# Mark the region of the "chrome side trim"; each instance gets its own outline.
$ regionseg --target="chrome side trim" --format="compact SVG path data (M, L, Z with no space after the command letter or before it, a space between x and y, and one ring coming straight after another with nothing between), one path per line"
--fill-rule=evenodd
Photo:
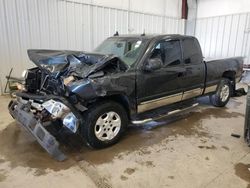
M204 94L205 94L216 91L217 87L217 85L213 85L213 86L206 87Z
M182 99L183 100L191 98L198 96L202 94L202 88L197 88L195 89L189 90L184 92Z
M179 93L172 95L148 101L143 102L138 105L138 113L140 113L153 109L170 104L172 104L179 101L184 100L198 96L200 96L202 93L203 89L201 88L197 88L191 90ZM213 85L206 88L204 94L216 91L217 87L217 85Z
M176 93L178 94L171 95L148 101L142 102L142 103L138 105L138 113L144 112L152 109L167 105L167 104L171 104L176 102L181 101L182 97L182 93L183 95L182 91L181 93Z

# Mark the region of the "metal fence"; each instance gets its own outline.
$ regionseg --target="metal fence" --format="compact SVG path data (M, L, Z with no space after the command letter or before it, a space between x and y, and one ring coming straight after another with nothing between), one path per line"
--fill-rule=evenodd
M184 23L180 18L168 17L164 15L159 15L120 9L106 7L72 1L63 0L0 0L0 93L2 93L5 82L5 76L9 71L12 66L14 68L13 73L16 76L20 75L23 69L32 66L28 59L26 50L32 48L60 49L83 50L87 51L92 49L98 45L105 38L112 35L117 31L122 34L129 33L141 33L144 31L147 33L184 33Z
M250 39L249 35L250 29L250 13L243 13L239 14L236 14L197 19L196 24L196 29L195 36L199 39L204 56L210 58L219 58L235 56L242 56L246 57L245 59L245 63L250 64Z

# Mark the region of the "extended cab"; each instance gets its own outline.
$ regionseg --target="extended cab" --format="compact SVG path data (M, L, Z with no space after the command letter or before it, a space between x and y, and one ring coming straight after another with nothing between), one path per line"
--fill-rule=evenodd
M91 53L76 51L39 50L28 50L29 59L37 66L24 72L25 84L20 92L16 93L17 99L10 102L9 107L10 114L26 129L27 129L50 154L59 160L63 160L65 157L58 148L59 144L55 132L60 132L63 128L74 134L80 134L89 146L99 148L109 146L117 142L129 123L141 123L161 116L181 107L189 101L200 96L209 95L212 104L219 107L225 106L234 90L236 82L241 78L243 63L243 58L239 57L204 62L199 42L195 37L178 35L125 35L111 37L107 39ZM54 131L50 131L52 126Z

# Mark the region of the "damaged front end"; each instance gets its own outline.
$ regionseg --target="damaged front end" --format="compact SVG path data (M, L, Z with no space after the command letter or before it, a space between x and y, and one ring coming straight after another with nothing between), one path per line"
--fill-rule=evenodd
M59 161L62 161L66 159L66 156L61 152L59 148L59 144L55 137L56 133L51 132L50 126L53 126L53 130L59 131L65 128L67 128L70 132L75 133L78 131L79 124L81 123L81 117L76 115L71 109L58 99L48 99L53 96L43 97L42 100L40 96L30 95L30 99L27 99L28 94L17 93L17 100L12 100L9 104L9 111L13 118L34 137L43 148L54 158Z
M56 139L57 133L64 129L68 130L71 133L76 134L80 132L80 127L83 124L82 113L86 111L89 104L98 97L106 95L107 89L103 88L102 78L113 73L124 71L127 69L126 65L115 56L111 55L89 54L81 52L71 51L39 50L28 50L28 54L31 61L35 63L37 67L29 69L24 72L25 84L22 91L16 93L17 99L10 102L9 107L9 111L13 118L17 120L39 143L51 156L60 161L64 160L67 157L59 150L59 143ZM97 81L100 77L102 81Z

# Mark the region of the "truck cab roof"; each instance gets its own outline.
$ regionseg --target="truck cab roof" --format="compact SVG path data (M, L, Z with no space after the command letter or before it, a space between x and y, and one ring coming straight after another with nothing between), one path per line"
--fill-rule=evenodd
M174 34L122 34L124 35L120 35L109 37L110 38L119 38L123 39L121 38L128 39L135 39L135 38L148 40L159 39L179 39L190 38L194 38L196 37L186 35Z

